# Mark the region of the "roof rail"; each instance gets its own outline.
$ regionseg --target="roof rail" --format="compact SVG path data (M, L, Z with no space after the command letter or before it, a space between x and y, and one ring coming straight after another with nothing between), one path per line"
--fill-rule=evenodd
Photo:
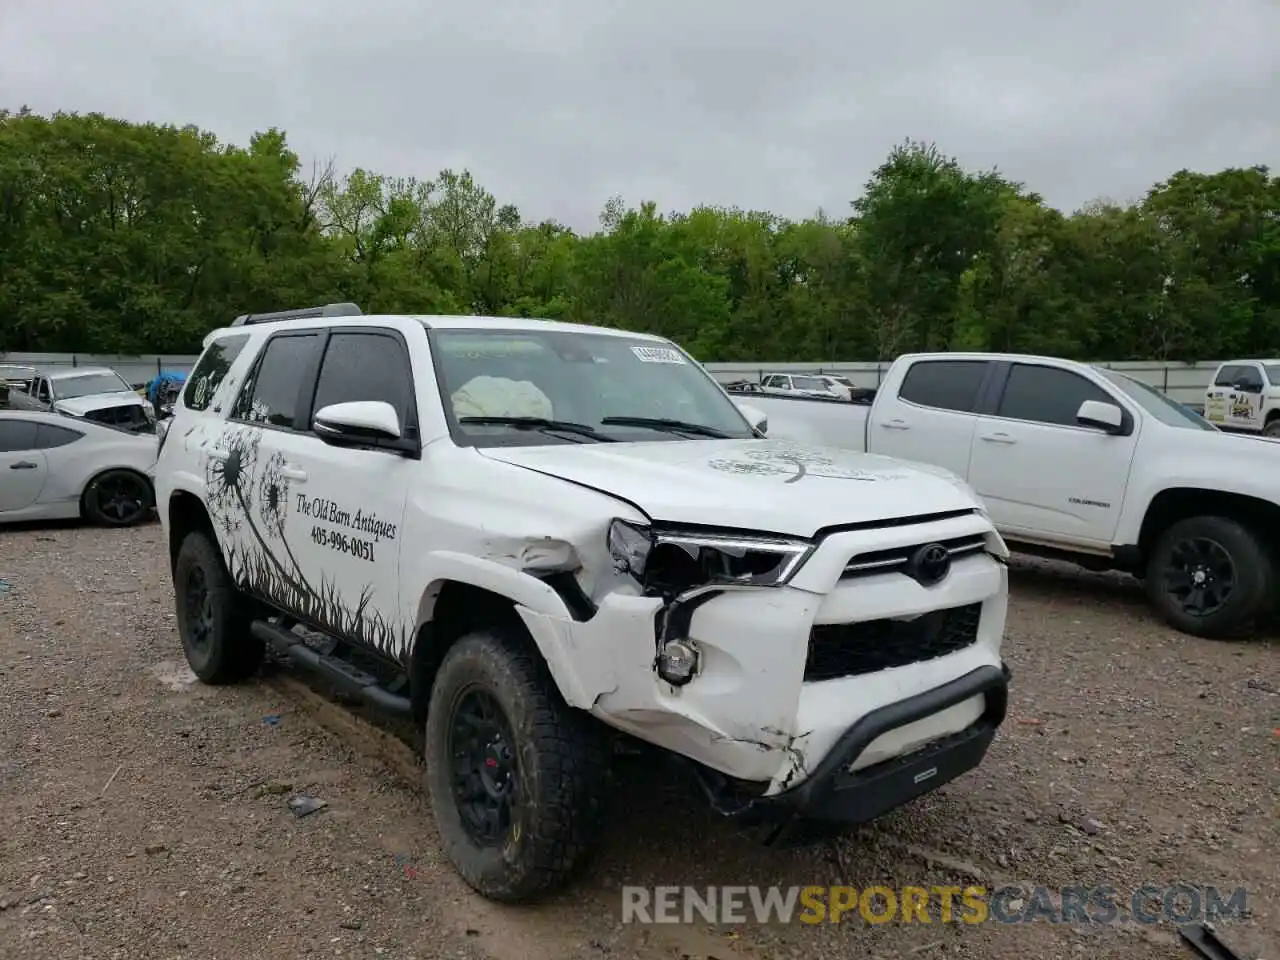
M343 302L311 307L263 313L241 315L232 322L232 327L287 320L364 315L359 306L353 303Z

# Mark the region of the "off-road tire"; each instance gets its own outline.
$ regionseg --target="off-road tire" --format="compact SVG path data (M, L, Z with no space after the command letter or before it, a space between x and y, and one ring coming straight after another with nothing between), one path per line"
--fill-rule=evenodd
M154 491L149 481L136 471L125 469L106 470L93 478L86 487L82 496L82 510L85 518L95 525L107 527L125 527L137 525L150 517L154 506ZM102 492L116 482L134 485L140 503L135 512L122 516L104 510Z
M178 629L187 661L194 674L205 684L218 685L234 683L252 676L262 664L265 645L250 633L252 604L235 588L217 547L205 532L188 533L181 545L174 566L175 609ZM193 574L203 578L204 588L207 592L210 626L206 643L197 643L192 607Z
M513 628L492 628L462 636L446 654L434 679L425 726L425 753L429 791L440 838L446 854L465 882L488 899L507 903L528 902L567 883L585 863L603 826L605 782L608 775L607 741L593 718L566 705L540 656ZM466 694L478 689L496 701L511 732L517 763L518 798L504 842L499 846L481 846L468 834L455 796L450 739L455 710Z
M1257 622L1269 614L1274 605L1275 573L1276 567L1272 554L1253 532L1235 520L1218 516L1200 516L1186 519L1172 525L1159 536L1150 552L1144 583L1150 601L1170 625L1185 633L1211 639L1228 639L1247 635ZM1235 587L1220 609L1202 617L1189 614L1167 590L1165 573L1177 544L1196 539L1211 541L1227 553L1234 569Z

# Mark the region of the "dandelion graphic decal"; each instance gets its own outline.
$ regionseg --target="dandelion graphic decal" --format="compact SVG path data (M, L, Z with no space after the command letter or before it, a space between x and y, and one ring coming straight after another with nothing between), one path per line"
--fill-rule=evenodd
M254 427L238 427L226 432L219 451L208 456L206 471L206 500L214 522L223 534L225 557L229 573L242 590L263 597L296 613L311 624L335 636L362 643L392 658L407 655L409 630L388 620L386 610L375 609L372 585L366 584L351 598L339 577L325 573L313 584L296 557L289 537L290 485L285 473L286 459L279 450L262 457L260 449L261 430Z
M787 476L785 483L794 483L806 477L867 481L894 479L899 474L876 473L839 464L834 457L790 446L776 445L745 450L739 458L710 460L708 465L717 470L740 475L769 476Z
M266 461L257 483L256 494L256 502L263 533L270 539L283 539L287 512L289 487L287 478L283 474L285 460L283 454L275 452Z

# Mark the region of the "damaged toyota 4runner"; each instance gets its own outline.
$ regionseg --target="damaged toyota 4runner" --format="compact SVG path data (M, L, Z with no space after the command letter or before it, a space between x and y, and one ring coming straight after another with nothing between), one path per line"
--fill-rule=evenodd
M468 317L365 316L351 304L241 317L208 336L161 443L156 496L170 552L180 639L193 672L208 684L252 676L268 648L374 705L415 718L424 734L427 783L443 846L459 873L480 893L498 900L530 900L572 874L604 824L602 799L613 746L633 737L667 751L691 768L718 812L766 825L865 822L978 766L1005 714L1008 678L1000 653L1007 601L1006 548L969 487L949 472L881 457L769 440L765 424L677 346L662 338L548 321Z

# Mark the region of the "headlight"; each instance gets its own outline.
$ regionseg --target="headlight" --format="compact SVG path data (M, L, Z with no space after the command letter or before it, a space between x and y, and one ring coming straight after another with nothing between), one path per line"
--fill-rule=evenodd
M813 544L806 541L744 533L715 534L650 528L615 519L608 530L608 546L616 571L630 575L652 592L681 591L709 583L741 584L765 587L783 585L789 581L813 549Z

